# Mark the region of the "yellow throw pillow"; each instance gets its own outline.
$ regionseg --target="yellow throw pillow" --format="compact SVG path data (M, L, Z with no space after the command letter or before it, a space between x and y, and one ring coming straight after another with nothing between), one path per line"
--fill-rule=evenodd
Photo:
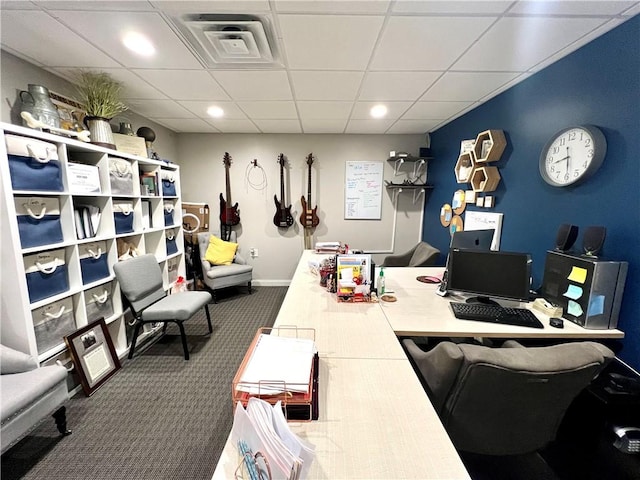
M206 260L213 265L230 265L234 259L238 244L236 243L225 241L211 234L209 245L206 252L205 257Z

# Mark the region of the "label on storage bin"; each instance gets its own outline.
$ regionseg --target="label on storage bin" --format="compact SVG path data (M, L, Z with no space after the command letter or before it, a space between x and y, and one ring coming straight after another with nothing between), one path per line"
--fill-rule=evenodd
M42 252L32 255L26 256L24 257L25 273L31 273L39 271L48 270L54 271L59 266L65 265L64 254L64 250L58 250L54 251Z

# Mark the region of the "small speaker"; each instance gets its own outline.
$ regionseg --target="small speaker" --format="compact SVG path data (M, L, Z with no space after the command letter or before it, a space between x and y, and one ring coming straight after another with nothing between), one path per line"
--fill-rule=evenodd
M555 251L566 252L571 249L577 238L578 234L578 226L569 224L562 224L559 228L557 233L555 245Z
M604 243L606 235L606 228L602 226L590 226L585 229L583 237L583 245L584 255L589 256L597 256L601 249Z

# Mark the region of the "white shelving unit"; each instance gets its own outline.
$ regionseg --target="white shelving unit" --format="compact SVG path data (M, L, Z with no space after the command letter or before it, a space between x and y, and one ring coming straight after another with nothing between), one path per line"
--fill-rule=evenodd
M43 365L59 360L68 364L68 353L62 336L48 341L46 351L39 351L37 334L34 328L34 316L55 302L72 300L75 329L88 325L87 308L93 292L107 290L111 295L113 314L105 319L118 356L122 358L128 353L132 328L128 325L131 315L124 307L118 283L113 272L113 266L118 260L118 242L130 242L142 253L154 253L163 272L165 289L170 289L177 276L185 276L184 242L182 233L179 169L177 165L119 152L69 138L0 122L3 139L0 143L1 205L0 209L1 241L1 267L0 339L3 344L32 355ZM63 185L63 191L13 190L5 138L7 134L50 143L57 149ZM50 197L58 200L60 205L60 220L63 236L63 242L26 248L22 247L16 213L16 202L31 197ZM34 302L30 301L24 263L24 256L43 253L64 249L69 287L67 291ZM80 264L81 246L94 242L105 242L109 276L94 282L83 284ZM101 194L71 193L67 176L69 162L98 166ZM129 195L112 195L109 173L109 158L125 160L131 165L133 177L133 193ZM101 218L95 237L78 240L73 210L76 205L94 205L100 208ZM114 201L126 201L133 205L133 233L116 234L114 218ZM140 173L158 173L158 195L141 195ZM168 197L162 195L161 181L163 173L170 173L175 180L176 195ZM174 230L178 252L167 256L165 236L167 230ZM173 204L173 225L165 226L164 203ZM150 202L151 226L147 227L143 222L143 202ZM140 337L153 335L158 330L149 328Z

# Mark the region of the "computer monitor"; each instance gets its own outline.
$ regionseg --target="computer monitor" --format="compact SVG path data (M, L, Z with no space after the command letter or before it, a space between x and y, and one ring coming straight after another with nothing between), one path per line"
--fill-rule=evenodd
M466 302L498 303L491 299L493 298L521 301L528 301L530 286L531 256L526 253L494 251L466 250L457 248L450 250L449 254L447 290L475 295Z
M483 230L456 231L452 236L450 248L483 250L491 250L491 246L495 230L496 229L485 229Z

